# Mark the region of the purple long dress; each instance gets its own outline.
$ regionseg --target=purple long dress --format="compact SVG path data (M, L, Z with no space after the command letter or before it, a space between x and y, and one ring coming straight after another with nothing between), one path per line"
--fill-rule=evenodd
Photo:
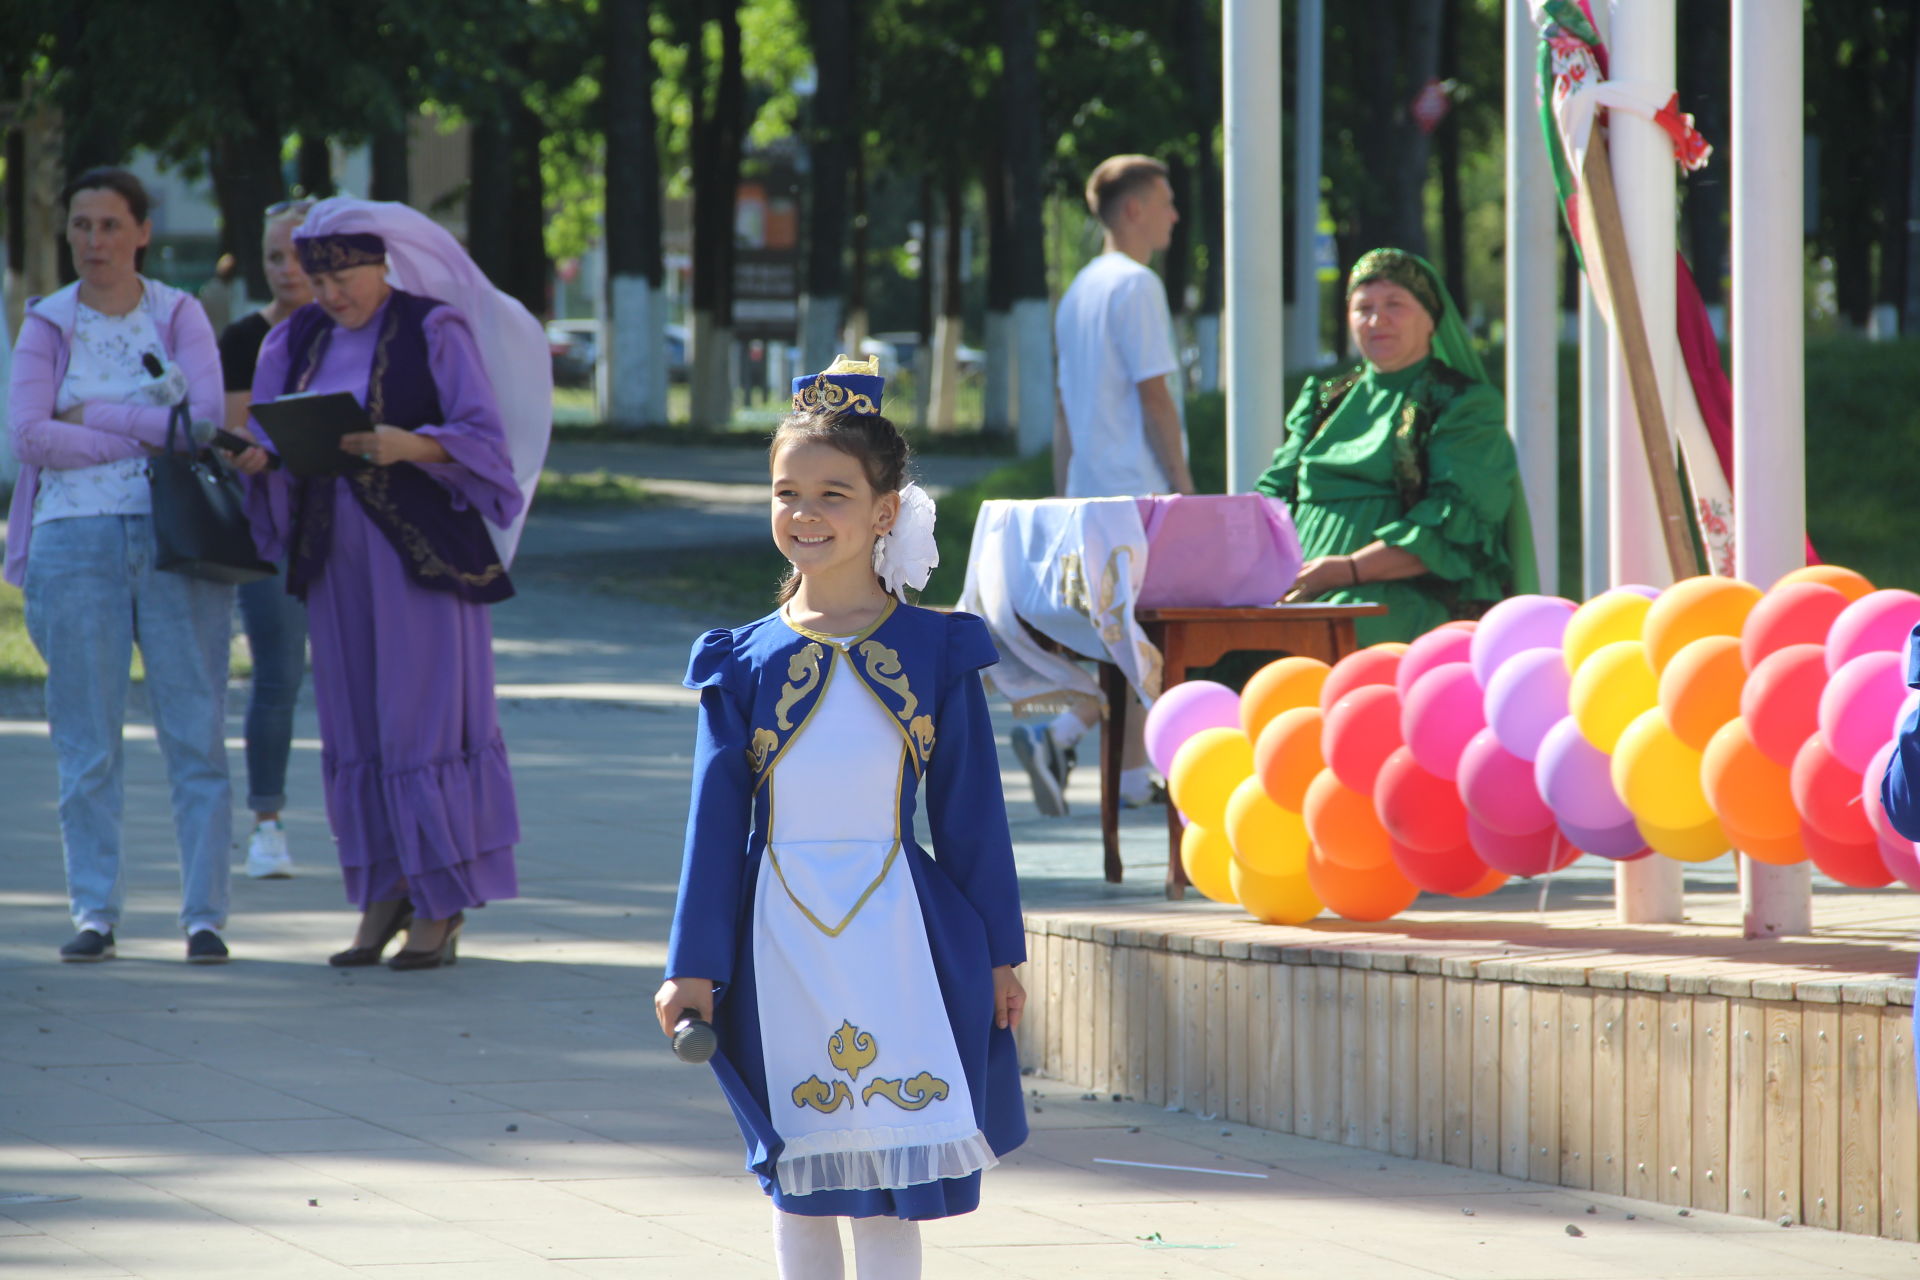
M414 583L388 538L364 513L349 484L334 484L332 543L323 567L308 589L313 678L320 723L326 805L350 901L361 908L406 894L418 915L435 920L518 892L513 850L520 836L511 775L497 716L488 608ZM512 520L523 500L513 480L495 396L469 329L456 311L443 305L425 318L428 365L446 421L416 428L444 446L453 461L421 467L455 497L499 525ZM307 391L351 391L364 406L385 305L360 329L334 328ZM248 509L263 556L284 561L292 528L291 481L275 470L251 482ZM256 401L274 399L286 383L289 324L271 332L261 350L252 393Z

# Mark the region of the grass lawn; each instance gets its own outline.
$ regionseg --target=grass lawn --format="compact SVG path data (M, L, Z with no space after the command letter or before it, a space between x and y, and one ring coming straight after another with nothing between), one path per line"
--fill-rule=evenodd
M540 506L588 507L618 505L625 506L646 505L660 500L660 495L648 490L640 478L600 469L586 472L564 473L548 470L542 472L537 493Z

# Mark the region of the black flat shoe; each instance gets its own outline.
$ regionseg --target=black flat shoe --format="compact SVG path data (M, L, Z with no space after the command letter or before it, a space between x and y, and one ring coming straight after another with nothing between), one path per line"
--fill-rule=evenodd
M98 962L113 958L116 953L114 932L110 929L104 932L85 928L59 950L60 960L69 963L87 963Z
M380 964L383 950L398 933L411 924L413 915L410 899L404 898L393 900L391 918L384 927L377 942L369 946L357 946L332 954L327 961L332 967L364 967Z
M387 962L390 969L397 971L424 970L457 964L457 943L460 930L464 922L464 912L457 912L449 921L444 939L438 948L422 951L403 950L397 953Z

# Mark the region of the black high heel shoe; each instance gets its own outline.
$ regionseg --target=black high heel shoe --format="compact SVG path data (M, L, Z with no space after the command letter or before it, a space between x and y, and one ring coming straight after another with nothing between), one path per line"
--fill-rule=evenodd
M437 948L421 951L401 950L387 961L389 968L396 971L422 970L455 965L457 961L457 946L458 936L464 922L464 912L457 912L448 921L444 938Z
M403 897L391 901L391 916L382 929L376 942L368 946L355 946L331 955L327 963L334 967L364 967L380 964L383 950L399 932L412 924L413 910L409 898Z

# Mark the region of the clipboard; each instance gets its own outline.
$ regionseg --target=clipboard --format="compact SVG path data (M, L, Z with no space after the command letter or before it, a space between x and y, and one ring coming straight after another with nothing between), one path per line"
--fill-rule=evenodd
M363 408L349 391L320 394L294 394L251 405L251 413L292 475L304 477L332 476L348 469L357 461L339 447L344 434L373 431L374 427Z

